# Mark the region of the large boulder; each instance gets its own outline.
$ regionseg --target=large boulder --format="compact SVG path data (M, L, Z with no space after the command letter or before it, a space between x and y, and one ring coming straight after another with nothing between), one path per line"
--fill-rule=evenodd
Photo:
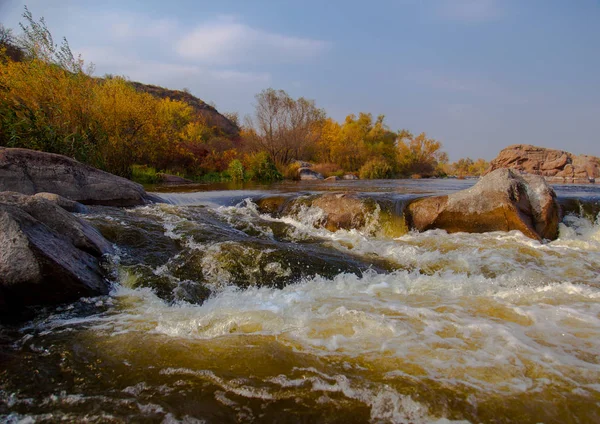
M99 170L62 155L17 148L0 148L0 191L12 191L30 195L42 192L54 193L71 200L90 205L125 206L133 206L145 204L148 198L142 186L126 179Z
M558 225L560 218L560 210L554 191L541 176L526 174L522 175L510 169L498 169L485 176L471 188L445 196L438 196L419 199L410 203L406 210L406 217L410 227L420 231L438 228L451 232L470 232L475 233L518 230L528 237L539 240L544 239L555 239L558 234Z
M544 176L547 181L557 183L586 183L595 182L596 178L600 177L600 158L586 155L575 155L565 151L522 144L509 146L501 151L497 157L491 162L487 174L497 169L510 168L526 173Z
M28 196L17 193L5 192L0 194L0 315L19 314L28 306L53 304L76 300L80 297L107 294L109 289L100 261L102 255L111 251L113 247L90 224L78 218L60 207L57 203L38 196Z

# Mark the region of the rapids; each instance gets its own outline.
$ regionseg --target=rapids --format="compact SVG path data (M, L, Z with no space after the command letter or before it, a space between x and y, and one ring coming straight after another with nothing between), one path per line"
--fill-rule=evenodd
M401 215L406 200L421 193L438 194L468 187L472 181L342 182L342 190L354 190L378 204L362 228L332 232L321 226L322 210L302 206L301 198L321 191L340 190L340 185L287 183L266 188L157 193L166 203L128 209L94 207L83 218L95 225L119 252L105 261L114 283L110 296L83 299L73 304L41 310L34 321L0 328L0 421L11 423L50 422L342 422L445 423L456 422L583 423L600 422L600 222L598 216L600 186L556 186L558 194L569 213L560 225L560 236L556 241L540 243L518 233L448 234L439 230L418 233L408 232L400 224L391 232L383 226L383 213ZM261 213L256 203L261 197L287 196L298 205L282 216Z

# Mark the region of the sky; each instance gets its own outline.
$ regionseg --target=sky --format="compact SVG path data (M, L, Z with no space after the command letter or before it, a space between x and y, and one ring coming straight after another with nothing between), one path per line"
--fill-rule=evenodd
M452 161L464 157L491 159L507 145L523 143L600 156L600 2L596 0L322 0L172 1L157 0L115 1L59 0L0 0L0 23L18 33L25 3L36 19L43 16L56 41L66 37L73 51L95 65L95 75L123 75L136 81L178 89L188 88L193 94L216 105L220 112L238 112L241 117L254 111L255 95L265 88L283 89L294 97L311 98L332 117L340 122L350 113L369 112L376 116L383 113L391 130L407 129L416 134L422 132L442 142Z

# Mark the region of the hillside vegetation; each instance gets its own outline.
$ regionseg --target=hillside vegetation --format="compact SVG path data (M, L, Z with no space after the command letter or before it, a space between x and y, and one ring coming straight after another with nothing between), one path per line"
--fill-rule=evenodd
M468 158L450 165L440 142L423 133L416 135L406 130L394 131L389 128L383 115L377 116L364 112L348 115L342 124L331 118L311 100L291 97L283 90L266 89L257 95L255 113L240 124L236 114L222 115L213 107L189 93L130 81L125 77L108 75L101 78L93 78L93 67L87 66L80 57L74 57L66 40L56 45L42 18L36 22L26 7L20 36L16 38L10 30L0 26L0 145L8 147L21 147L62 154L115 174L152 182L159 171L205 180L273 180L296 177L297 161L308 161L315 164L314 168L326 176L353 173L363 178L381 178L480 175L488 166L482 159L475 162Z

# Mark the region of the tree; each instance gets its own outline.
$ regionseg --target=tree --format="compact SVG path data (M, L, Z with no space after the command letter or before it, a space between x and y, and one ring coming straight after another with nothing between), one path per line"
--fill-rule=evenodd
M249 141L257 151L266 151L275 163L281 165L286 165L293 159L304 159L318 139L325 117L325 112L321 109L317 108L314 101L301 98L295 100L282 90L275 90L270 88L263 91L256 96L257 100L254 117L247 118L247 126L254 130L248 131Z
M411 135L403 134L407 138L398 140L398 160L400 167L400 171L405 175L417 174L423 176L433 176L439 161L442 157L441 144L438 140L428 138L424 132L415 137Z

